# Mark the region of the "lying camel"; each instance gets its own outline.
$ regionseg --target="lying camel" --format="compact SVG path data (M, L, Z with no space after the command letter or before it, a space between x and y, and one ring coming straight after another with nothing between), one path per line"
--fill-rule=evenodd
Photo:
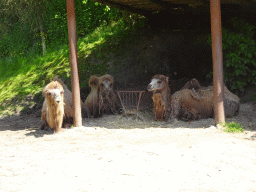
M191 81L187 82L183 88L172 95L172 101L171 106L172 110L171 115L171 119L176 119L174 118L180 119L197 120L203 118L209 118L214 116L214 97L213 86L201 87L199 83L196 79L192 79ZM225 117L231 117L238 113L240 104L240 99L235 95L228 90L226 86L224 86L224 103Z
M64 110L64 90L61 84L57 81L51 81L43 90L43 96L45 99L43 104L42 113L41 117L44 122L41 127L41 129L44 129L47 125L55 131L53 132L59 132L63 126ZM67 118L71 117L70 116L69 112L66 117Z
M117 105L118 107L117 102L118 100L116 95L114 91L113 90L113 86L114 80L112 76L108 75L104 75L99 78L99 107L100 113L105 113L110 114L111 112L116 113Z
M100 77L96 76L91 76L89 80L89 86L91 87L91 91L89 95L87 97L85 101L85 104L89 110L91 115L95 116L93 117L98 117L102 115L105 113L109 114L111 112L115 113L118 106L117 99L117 97L113 90L113 86L114 80L112 76L108 75L105 75Z
M54 133L60 131L62 127L63 128L67 126L71 126L73 123L73 119L72 98L72 93L62 81L56 77L43 89L43 90L42 94L45 99L43 104L41 117L44 122L40 128L45 129L48 124L50 128L54 129ZM86 106L81 102L81 104L82 112L83 116L89 116L89 112Z

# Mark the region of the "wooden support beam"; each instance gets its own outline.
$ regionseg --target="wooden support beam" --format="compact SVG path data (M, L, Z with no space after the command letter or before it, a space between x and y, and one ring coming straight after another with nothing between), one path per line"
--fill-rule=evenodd
M74 126L78 127L82 126L81 110L80 95L79 77L78 73L77 56L77 45L76 30L75 11L74 4L74 0L66 0L67 6L67 16L68 24L69 42L70 58L71 68L71 72L72 92L73 110L73 114Z
M221 15L220 0L210 0L211 23L212 48L213 64L213 77L214 99L215 121L216 126L220 123L225 122L224 107L224 97L223 76L223 63L222 42L222 38L221 19Z

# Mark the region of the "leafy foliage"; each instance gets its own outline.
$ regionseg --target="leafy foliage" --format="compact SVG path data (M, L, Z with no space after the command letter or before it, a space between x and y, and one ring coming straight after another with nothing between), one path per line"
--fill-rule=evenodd
M89 0L83 0L81 1L76 1L76 6L75 4L76 12L76 20L77 30L78 36L84 36L91 32L98 27L103 24L109 24L111 20L112 21L116 21L120 18L120 14L118 10L116 9L111 8L105 5Z
M226 29L222 27L223 49L223 59L224 77L226 85L233 90L244 91L245 86L252 84L256 85L256 49L254 37L254 33L253 29L256 28L243 20L239 20L236 18L232 18L233 25L233 29L231 30ZM211 44L211 38L208 39L208 44Z
M10 0L1 2L0 4L3 9L0 9L0 58L11 56L15 56L24 54L28 52L34 52L38 54L42 54L42 38L45 37L46 47L50 49L68 43L68 35L66 1L60 0L54 0L50 1L44 0L32 0L22 1ZM102 24L107 24L114 20L117 20L122 17L118 10L98 3L91 0L75 1L77 32L77 37L83 37L91 32Z

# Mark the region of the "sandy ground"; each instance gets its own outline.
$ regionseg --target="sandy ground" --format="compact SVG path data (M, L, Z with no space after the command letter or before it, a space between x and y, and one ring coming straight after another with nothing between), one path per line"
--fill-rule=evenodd
M153 121L152 115L147 113L140 113L137 122L134 117L126 118L120 115L106 115L97 119L83 119L83 126L65 130L58 134L54 134L50 131L44 131L36 129L41 125L40 118L35 114L27 116L16 116L0 119L0 192L39 191L97 192L104 191L112 192L117 191L145 191L149 192L166 191L256 191L256 113L255 106L248 104L243 104L240 111L240 115L226 120L241 123L246 129L245 133L233 134L226 133L214 126L214 119L210 118L189 123L181 121L174 123L159 122Z

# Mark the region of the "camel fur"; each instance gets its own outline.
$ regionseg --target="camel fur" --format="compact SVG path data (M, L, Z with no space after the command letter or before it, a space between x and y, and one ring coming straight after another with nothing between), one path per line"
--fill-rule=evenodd
M95 76L91 76L89 80L89 86L91 87L91 91L85 101L85 104L90 112L90 114L94 116L94 117L98 117L106 113L108 114L112 112L115 113L118 106L117 101L117 97L113 90L113 86L114 80L112 76L110 75L106 75L99 77Z
M209 118L214 116L214 97L213 86L201 87L199 83L196 79L192 79L191 81L187 82L183 88L172 95L172 102L171 107L172 111L171 114L171 119L181 119L196 120L204 118ZM224 86L224 103L225 117L231 117L235 115L239 110L240 102L239 98L228 90L226 86Z
M85 101L85 104L88 109L90 113L93 117L98 117L99 115L99 95L98 97L99 91L99 77L93 75L93 76L90 77L89 82L89 86L91 87L91 91L87 97Z
M42 126L41 125L41 129L44 129L46 125L47 125L55 131L53 132L59 132L61 129L63 124L64 110L64 90L61 84L57 81L51 81L43 90L43 96L45 99L43 104L42 113L41 117L44 122Z
M156 75L152 77L151 82L147 87L148 91L152 91L153 93L152 99L153 99L154 104L154 108L155 120L168 120L170 116L171 108L171 100L170 89L168 84L168 80L169 78L163 75Z
M117 103L117 97L113 90L113 86L114 80L112 76L108 75L105 75L99 78L99 107L100 113L105 113L110 114L111 112L116 113Z
M41 125L41 129L45 129L45 128L48 124L50 128L52 128L56 132L60 131L61 129L62 128L73 125L73 118L72 97L72 93L62 81L56 76L43 90L42 94L45 99L43 104L41 117L44 122L42 126ZM87 113L89 117L89 112L87 108L83 103L81 100L81 102L82 113L85 117ZM60 95L62 98L61 102L55 102L54 97L55 99L54 95L57 96L60 91ZM53 121L57 121L58 123L57 129L54 125ZM58 113L52 111L58 111ZM58 115L53 115L56 113Z
M67 117L72 117L72 119L71 121L73 125L73 109L72 105L73 107L72 93L67 87L64 83L64 82L60 80L57 76L56 76L52 79L59 82L62 86L64 90L64 99L65 107L64 105L65 115L69 116ZM86 106L82 101L81 99L80 101L82 117L90 117L90 113Z

